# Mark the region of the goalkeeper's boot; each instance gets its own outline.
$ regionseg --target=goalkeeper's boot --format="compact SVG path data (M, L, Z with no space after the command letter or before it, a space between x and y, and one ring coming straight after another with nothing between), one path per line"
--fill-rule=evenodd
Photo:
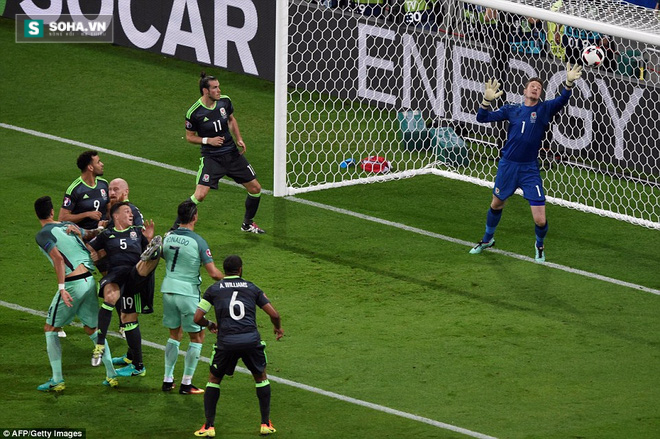
M495 242L494 238L491 238L489 241L485 242L486 241L481 241L476 244L469 252L471 254L478 254L482 252L483 250L494 246Z
M241 230L245 232L259 234L265 234L266 232L262 229L254 222L250 223L243 223L241 227Z
M139 258L143 261L153 260L157 259L160 255L160 251L162 243L162 237L159 235L155 235L148 245Z
M53 391L60 392L64 390L65 388L65 384L64 380L62 380L55 382L52 378L43 384L42 384L37 387L37 390L45 392Z
M545 261L545 253L544 246L539 247L535 245L535 261L539 263L544 263Z
M116 366L124 366L128 365L132 363L132 360L128 359L126 355L119 357L113 357L112 360L112 364Z
M200 389L195 386L191 384L185 385L186 384L181 384L179 391L180 394L203 394L205 390L201 389Z
M105 386L113 388L115 388L119 386L119 381L116 376L114 377L106 377L102 384Z
M276 432L276 430L273 426L271 421L269 420L268 424L261 424L260 429L260 434L262 435L266 435L271 434Z
M124 377L137 376L146 376L146 368L143 364L142 367L138 369L133 363L127 366L116 370L118 376Z
M161 390L165 392L168 392L172 390L176 387L176 384L173 382L165 382L165 380L162 384Z
M101 364L103 355L105 350L105 345L97 344L96 344L93 350L91 360L91 364L93 367L97 367Z
M200 437L215 437L215 430L213 426L207 428L205 423L199 430L195 431L195 436Z

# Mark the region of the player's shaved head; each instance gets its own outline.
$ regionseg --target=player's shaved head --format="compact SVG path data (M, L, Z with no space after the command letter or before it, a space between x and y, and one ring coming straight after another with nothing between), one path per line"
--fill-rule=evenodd
M111 181L108 187L109 196L111 200L124 201L128 199L129 189L128 183L124 179L120 178L116 178Z

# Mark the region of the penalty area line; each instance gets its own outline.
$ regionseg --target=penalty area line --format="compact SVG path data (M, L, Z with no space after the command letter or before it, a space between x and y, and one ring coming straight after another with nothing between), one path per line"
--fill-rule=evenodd
M349 216L429 237L473 248L474 243L443 235L410 226L332 206L290 196L284 198L290 201ZM103 153L139 162L190 175L197 175L197 172L160 162L132 155L53 135L0 122L0 127L47 139L88 149L93 149ZM544 262L546 267L624 287L660 296L660 290L636 284L551 262ZM528 262L536 263L534 259L530 257L494 248L490 248L486 251ZM240 187L241 185L221 179L219 183ZM262 193L272 196L272 191L262 189Z
M374 410L430 425L439 428L463 434L472 437L480 439L497 439L495 437L472 431L467 429L409 413L366 401L350 397L286 379L268 374L268 379L271 381L342 401ZM48 313L29 308L16 304L0 300L0 305L12 310L23 312L36 316L46 318ZM166 346L143 339L142 344L161 351L165 351ZM236 371L245 374L251 375L249 370L243 367L236 367ZM200 356L199 360L210 365L210 360L208 357ZM110 337L122 338L119 334L115 332L107 332ZM69 326L82 328L82 324L78 322L73 322ZM186 352L180 349L179 356L185 356Z

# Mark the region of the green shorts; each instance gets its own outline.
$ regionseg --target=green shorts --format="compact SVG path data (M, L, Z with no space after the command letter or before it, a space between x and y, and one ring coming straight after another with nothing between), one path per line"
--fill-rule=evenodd
M49 308L46 323L55 327L60 327L70 324L77 315L83 325L93 328L97 328L99 307L97 295L97 284L95 279L91 274L87 277L72 281L65 282L65 288L72 298L73 306L67 307L58 291L53 298Z
M194 333L202 331L202 327L194 323L193 318L200 300L199 297L187 296L179 294L163 293L163 317L162 321L164 326L170 329L175 329L181 326L185 332L192 332Z

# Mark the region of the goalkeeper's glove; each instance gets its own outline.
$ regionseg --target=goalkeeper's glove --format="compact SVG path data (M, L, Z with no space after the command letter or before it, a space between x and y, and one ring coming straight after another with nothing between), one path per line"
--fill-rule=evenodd
M503 93L503 91L499 90L500 86L499 82L495 79L489 79L485 84L485 89L484 96L483 100L481 104L484 108L490 107L492 101L500 97Z
M571 89L573 86L575 81L581 77L582 73L582 66L576 64L571 67L570 63L567 63L566 80L566 88Z

